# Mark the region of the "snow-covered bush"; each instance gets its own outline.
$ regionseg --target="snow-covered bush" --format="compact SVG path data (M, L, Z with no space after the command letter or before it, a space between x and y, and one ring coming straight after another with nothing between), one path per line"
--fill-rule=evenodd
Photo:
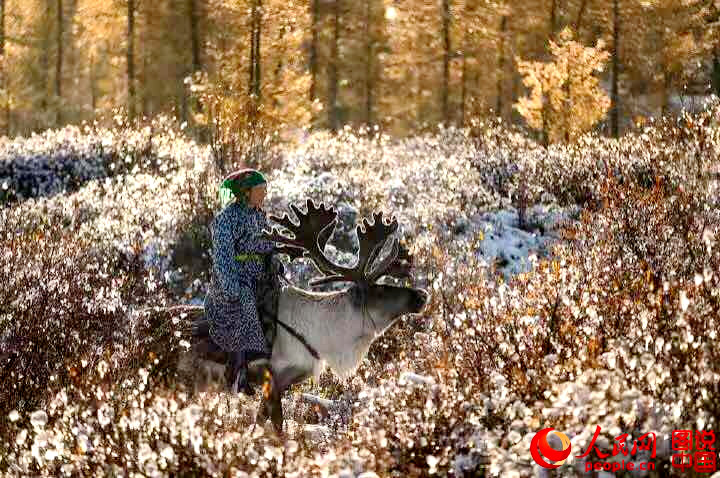
M176 132L169 117L159 116L140 129L131 128L119 118L113 128L103 127L96 123L79 126L67 126L61 129L45 131L27 138L19 137L9 139L5 137L0 140L0 204L9 203L35 197L74 192L90 180L125 174L149 173L161 176L174 173L180 165L194 164L199 149Z

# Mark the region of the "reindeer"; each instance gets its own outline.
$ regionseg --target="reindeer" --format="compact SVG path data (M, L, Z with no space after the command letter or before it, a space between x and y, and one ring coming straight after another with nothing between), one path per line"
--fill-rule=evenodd
M300 221L296 225L285 212L282 217L270 216L270 218L292 233L293 237L285 235L276 227L262 231L265 237L280 244L276 251L288 254L291 260L302 257L309 258L323 275L310 281L311 287L337 281L351 282L351 286L341 291L325 292L312 292L290 285L280 290L278 301L277 333L273 345L269 368L269 387L264 387L264 396L257 415L257 422L270 418L276 430L281 434L283 422L281 396L292 385L313 376L318 377L327 365L343 378L356 370L374 340L378 338L404 314L421 312L428 299L428 293L422 289L376 283L382 276L409 277L412 258L406 249L393 236L390 251L381 261L378 256L398 226L396 217L386 224L382 212L373 213L373 223L363 218L363 227L355 226L359 241L358 259L355 266L347 267L336 264L322 252L338 221L334 207L327 208L322 202L318 207L307 198L307 212L303 213L294 204L289 206ZM194 335L209 340L206 323L195 321Z

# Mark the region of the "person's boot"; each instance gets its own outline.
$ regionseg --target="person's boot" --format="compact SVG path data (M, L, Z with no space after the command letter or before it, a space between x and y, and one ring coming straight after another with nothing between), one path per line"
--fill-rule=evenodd
M231 359L226 362L225 373L225 391L230 393L233 389L233 387L237 373L236 368L233 363Z
M226 390L231 393L235 394L241 392L247 395L252 395L253 391L249 383L248 378L247 363L243 356L242 351L231 354L229 362L226 366Z
M235 394L239 393L243 393L249 396L253 396L253 390L250 386L248 379L247 366L241 366L235 375L235 379L233 383L231 391Z

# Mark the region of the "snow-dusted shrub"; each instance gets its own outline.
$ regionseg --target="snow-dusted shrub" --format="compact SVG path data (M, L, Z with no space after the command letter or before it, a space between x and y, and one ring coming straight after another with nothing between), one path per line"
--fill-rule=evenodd
M56 130L47 130L40 134L34 134L28 138L19 137L0 139L0 205L35 197L74 192L90 180L124 174L146 173L161 176L174 173L180 165L193 164L200 150L178 132L168 117L159 116L140 128L132 128L119 118L113 128L103 127L96 123L79 126L70 125Z
M177 145L164 136L152 151L163 164L175 164L162 176L140 173L91 180L71 194L27 199L0 209L0 254L2 258L0 300L0 373L4 385L0 391L0 428L2 436L10 440L8 414L12 410L24 415L45 404L48 397L65 388L72 401L86 393L82 387L85 370L103 360L113 365L112 377L119 380L123 373L134 373L127 365L142 346L136 341L140 332L131 312L140 307L166 305L169 299L167 287L171 248L175 240L207 205L207 184L212 174L203 158L208 153L183 138ZM54 143L34 143L36 137L20 149L39 155L44 149L53 150ZM6 459L9 441L1 441L0 462ZM79 144L92 143L86 138L80 138Z
M571 145L558 144L545 148L518 133L509 131L496 123L481 124L477 130L470 130L474 144L468 148L477 152L471 159L473 166L481 175L487 185L500 197L510 198L517 207L527 207L551 198L561 204L578 204L596 209L601 199L604 182L611 177L620 182L638 184L650 189L658 179L669 185L700 189L707 188L719 171L711 169L720 153L717 124L720 120L720 102L713 107L697 115L686 114L679 118L664 118L640 131L625 135L618 141L593 134L584 135ZM717 185L713 187L717 203Z
M625 431L635 436L652 431L658 436L658 466L669 467L667 439L672 429L714 429L720 421L716 384L720 374L718 363L720 315L720 255L714 246L720 230L720 214L703 201L700 194L676 189L614 184L606 189L604 208L592 215L586 213L580 226L567 232L575 240L556 249L555 259L540 262L534 270L494 289L483 285L448 291L448 297L462 297L466 307L457 314L469 338L450 332L451 343L457 351L461 377L472 377L476 370L499 373L502 395L495 392L504 419L490 435L507 444L491 451L492 472L502 475L511 471L529 475L535 466L529 455L529 439L540 429L550 425L569 434L575 449L586 449L596 424L603 428L604 445L599 448L611 453L613 438ZM530 421L516 423L517 399L531 411L523 416Z

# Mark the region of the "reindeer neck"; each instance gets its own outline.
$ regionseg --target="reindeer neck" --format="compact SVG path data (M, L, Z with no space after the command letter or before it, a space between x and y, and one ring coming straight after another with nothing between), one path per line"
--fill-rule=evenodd
M318 352L323 360L339 375L346 376L357 368L373 339L374 335L364 328L362 313L349 289L329 292L315 292L289 286L283 292L287 306L287 315L281 313L280 320L285 320L303 336Z

